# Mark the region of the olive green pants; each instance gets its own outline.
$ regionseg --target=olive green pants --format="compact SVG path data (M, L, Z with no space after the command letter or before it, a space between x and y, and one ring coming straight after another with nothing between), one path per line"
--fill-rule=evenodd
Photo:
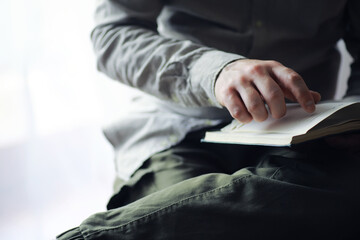
M139 168L128 182L122 182L117 193L109 200L108 211L92 215L79 226L60 235L58 239L199 239L355 239L360 237L359 229L360 161L357 157L329 147L324 141L320 140L304 144L291 148L280 148L200 143L200 132L190 135L180 144L166 151L154 155Z

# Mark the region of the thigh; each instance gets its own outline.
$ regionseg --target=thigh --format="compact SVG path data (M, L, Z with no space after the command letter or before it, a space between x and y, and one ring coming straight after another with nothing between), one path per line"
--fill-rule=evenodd
M204 129L189 134L182 142L168 150L158 153L149 158L138 170L134 172L130 179L127 182L120 179L115 180L115 193L111 198L107 206L108 209L114 209L128 204L148 195L188 179L210 173L224 173L229 174L233 173L239 169L255 162L265 149L257 146L247 146L220 144L200 143L205 133Z
M80 235L87 239L174 239L178 240L187 239L258 239L349 239L359 233L357 226L359 219L358 201L341 192L313 185L312 183L300 184L297 178L289 180L286 176L280 176L279 172L286 168L290 168L288 164L275 164L265 158L256 165L240 169L233 174L211 173L188 179L142 198L126 206L102 213L95 214L86 220L78 228L59 239L69 239L68 236ZM309 176L313 176L308 171L304 171Z
M108 210L126 205L148 195L161 190L188 179L211 173L217 173L232 174L244 168L256 176L307 187L339 191L357 189L356 183L360 182L357 165L359 161L352 160L344 153L329 147L324 141L319 140L291 147L280 148L274 147L250 146L200 143L203 131L199 131L191 134L178 145L166 151L156 154L146 161L132 176L127 182L123 181L119 184L118 190L108 203Z
M294 148L261 148L257 151L249 150L245 155L241 149L239 156L250 156L248 153L262 152L259 157L251 158L247 165L230 174L226 172L218 161L229 162L229 159L221 159L221 153L226 150L233 163L241 160L235 152L240 150L235 146L228 146L214 152L208 150L178 147L154 156L143 169L152 168L161 180L148 181L153 189L145 197L119 208L93 215L82 223L79 228L69 232L69 236L80 234L87 239L221 239L262 239L266 238L289 239L315 238L322 239L347 239L360 232L356 226L359 219L359 194L360 184L358 171L360 163L348 159L343 153L334 151L319 141Z
M218 156L213 154L206 149L192 145L187 142L183 142L183 143L166 151L155 154L144 163L132 176L128 181L120 181L117 193L110 199L107 208L111 209L120 207L135 201L141 198L188 179L205 174L210 173L222 172L224 170L217 164L218 160Z

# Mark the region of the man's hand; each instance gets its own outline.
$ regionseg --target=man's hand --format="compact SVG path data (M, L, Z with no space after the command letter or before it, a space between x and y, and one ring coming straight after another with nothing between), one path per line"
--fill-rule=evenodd
M267 61L243 59L244 60L238 60L228 65L222 70L217 79L215 86L215 94L218 101L221 105L227 108L232 116L239 121L245 123L249 122L253 120L260 122L267 119L268 113L265 107L265 103L268 105L271 115L276 119L283 117L286 113L285 98L299 103L305 111L312 113L315 109L315 105L321 98L319 93L309 90L301 76L291 69L286 67L275 61Z

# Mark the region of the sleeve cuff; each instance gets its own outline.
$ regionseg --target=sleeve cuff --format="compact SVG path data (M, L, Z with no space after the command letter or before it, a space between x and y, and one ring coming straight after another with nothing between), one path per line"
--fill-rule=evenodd
M191 80L191 84L194 89L198 89L199 98L202 105L207 106L215 106L221 108L223 107L218 103L215 94L215 84L217 77L223 68L227 65L232 62L240 59L244 59L245 57L236 54L228 53L216 50L211 50L201 55L201 56L191 68L190 72Z

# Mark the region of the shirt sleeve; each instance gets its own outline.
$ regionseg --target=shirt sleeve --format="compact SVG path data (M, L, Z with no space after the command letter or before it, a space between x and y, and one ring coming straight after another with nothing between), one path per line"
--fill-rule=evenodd
M359 15L360 9L360 1L356 0L350 0L347 4L346 20L344 41L345 41L347 49L353 58L353 62L351 66L351 73L348 82L348 87L346 95L347 97L356 95L360 96L360 13Z
M221 107L217 101L214 92L215 80L222 68L230 62L244 57L239 55L223 52L185 40L179 40L163 37L158 34L156 21L163 7L163 0L98 0L95 16L96 25L92 32L91 37L97 59L97 65L99 70L114 79L164 100L174 102L184 106L214 106Z

